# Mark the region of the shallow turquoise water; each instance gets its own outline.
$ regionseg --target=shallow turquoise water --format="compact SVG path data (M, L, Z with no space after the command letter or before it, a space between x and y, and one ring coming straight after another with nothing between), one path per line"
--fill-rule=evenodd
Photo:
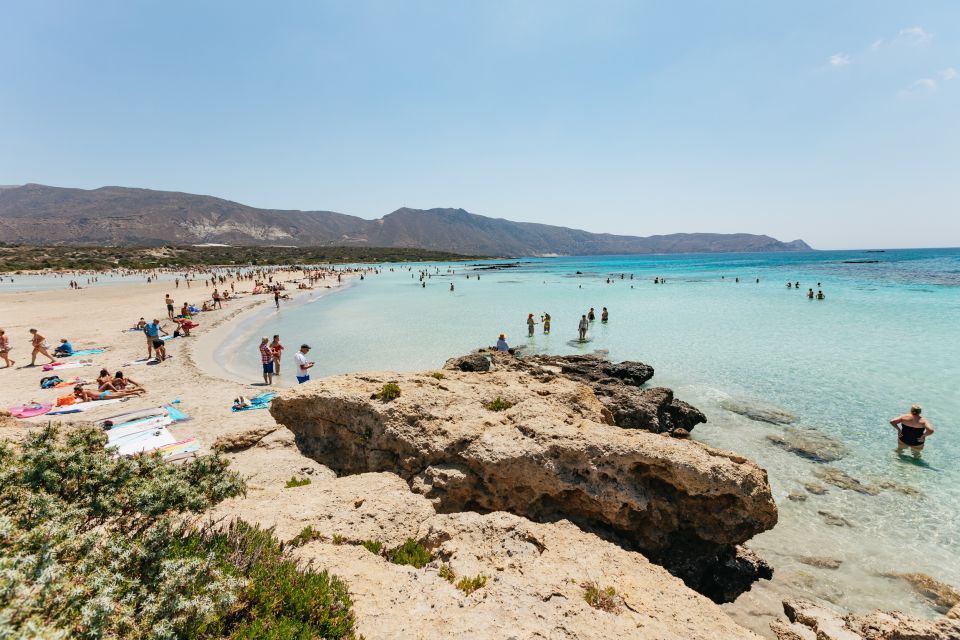
M319 302L282 310L238 337L244 345L227 366L258 378L257 335L281 333L290 355L302 341L312 344L317 376L360 370L419 370L440 367L446 358L495 342L498 332L507 332L511 346L524 346L528 352L571 353L604 348L613 359L639 359L656 367L653 383L670 387L707 413L710 422L695 429L697 439L750 456L769 471L781 511L780 525L750 543L778 569L774 582L761 584L734 606L734 613L771 614L783 592L824 598L851 609L897 608L929 615L933 612L899 582L878 575L890 571L923 571L960 587L960 475L956 462L960 449L960 250L897 251L525 259L518 268L481 272L468 265L435 265L424 289L413 275L421 267L393 266ZM772 446L765 438L781 428L751 421L721 409L719 402L729 396L755 399L781 406L800 416L800 424L816 427L846 442L852 453L834 465L863 480L892 479L921 491L921 498L888 491L873 497L835 489L802 502L786 501L786 494L813 479L815 464ZM923 455L927 468L897 460L894 433L886 421L919 402L937 430ZM587 346L574 343L579 316L590 308L609 307L611 323L593 325ZM547 312L553 317L553 335L526 336L525 316ZM836 572L798 564L799 555L828 555L845 561ZM820 509L842 515L853 523L853 528L829 526L816 514ZM820 282L825 301L806 300L805 291ZM292 358L287 357L284 379L293 380ZM801 291L785 288L787 280L800 281ZM666 277L666 284L653 285L654 276Z

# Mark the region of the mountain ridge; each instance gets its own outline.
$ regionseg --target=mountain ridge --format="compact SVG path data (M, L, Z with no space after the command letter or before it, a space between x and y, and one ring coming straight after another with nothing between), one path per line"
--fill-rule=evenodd
M813 250L802 240L783 242L769 236L753 234L680 233L642 237L590 232L570 228L477 215L460 208L413 209L405 206L374 220L326 210L261 209L213 196L138 188L107 186L89 190L32 184L0 186L0 235L7 243L59 245L156 246L167 244L221 243L245 246L360 246L428 249L473 255L512 256L535 255L581 255Z

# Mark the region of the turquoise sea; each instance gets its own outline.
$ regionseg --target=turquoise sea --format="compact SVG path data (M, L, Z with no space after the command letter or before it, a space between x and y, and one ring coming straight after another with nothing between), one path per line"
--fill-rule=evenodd
M490 270L491 263L388 266L340 293L266 314L239 330L225 356L228 368L258 379L257 336L279 333L288 348L283 383L293 382L293 353L302 341L312 344L317 376L364 370L422 370L440 367L445 359L494 342L501 331L526 352L571 353L604 349L615 360L636 359L655 366L654 384L668 386L707 414L710 422L695 429L696 439L750 456L768 470L781 512L780 525L749 543L775 566L776 576L730 606L731 612L753 627L763 627L784 593L820 598L853 610L895 608L930 616L935 612L902 582L883 575L892 572L924 572L960 588L960 289L960 249L752 254L534 258L518 260L512 268ZM730 397L776 405L799 415L801 425L814 427L846 443L851 453L832 465L867 483L889 479L918 491L913 497L892 490L870 496L830 486L826 495L809 495L805 502L787 500L790 491L801 491L819 465L773 446L766 438L783 427L752 421L723 409L720 402ZM895 434L887 420L906 411L917 402L936 428L919 465L894 456ZM526 337L526 316L551 313L553 334ZM598 315L585 346L575 343L578 319L592 306ZM804 556L827 556L843 562L838 569L817 568L798 562ZM820 510L844 517L852 526L826 525ZM826 300L807 300L809 287L823 290ZM416 272L425 267L432 275L422 288ZM598 317L603 306L610 310L610 322L602 326ZM786 288L787 281L800 281L800 290Z

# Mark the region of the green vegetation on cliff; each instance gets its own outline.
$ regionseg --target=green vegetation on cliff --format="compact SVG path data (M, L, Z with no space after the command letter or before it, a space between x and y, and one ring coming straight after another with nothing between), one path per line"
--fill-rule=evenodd
M446 252L418 249L367 247L317 247L311 248L277 247L188 246L140 247L84 247L11 245L0 243L0 272L43 270L100 270L118 268L130 269L179 268L222 266L310 265L321 264L360 264L394 262L437 262L461 260L469 257Z
M220 455L200 457L179 466L163 462L159 456L114 457L102 432L86 428L64 435L50 425L29 436L23 447L0 446L0 637L165 639L354 638L352 604L344 584L338 578L295 563L272 533L238 521L225 528L197 527L198 515L224 499L244 493L244 483Z

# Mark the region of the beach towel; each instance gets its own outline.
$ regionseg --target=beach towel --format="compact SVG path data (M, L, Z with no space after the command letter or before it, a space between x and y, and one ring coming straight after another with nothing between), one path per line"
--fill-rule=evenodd
M276 394L275 392L266 392L248 400L249 404L245 406L239 407L235 405L231 408L233 412L260 409L264 409L268 408L270 403Z
M46 389L54 387L63 381L59 376L53 375L55 376L48 376L41 378L40 383L41 389Z
M68 395L57 397L56 404L57 407L73 405L76 404L77 398L72 394Z
M150 431L165 428L173 422L168 416L156 416L154 417L134 421L124 425L113 427L106 431L109 446L118 445L136 437L146 431Z
M61 370L93 366L93 362L86 361L84 362L79 362L63 363L57 362L49 364L43 365L43 371Z
M169 341L179 336L173 335L167 335L169 336L164 336L159 339L162 341Z
M87 355L91 355L104 352L107 348L94 348L74 351L72 354L66 355L60 356L64 358L79 356Z
M85 402L81 403L78 403L72 406L49 412L49 415L61 415L88 411L107 405L119 403L125 399L115 398L102 400Z
M151 451L167 445L175 444L178 440L165 428L159 428L141 432L132 437L128 438L117 444L108 444L108 447L116 448L118 454L123 455L130 455L138 453Z
M14 406L9 408L10 415L17 418L27 418L46 414L50 412L53 406L52 404L48 403L45 404L35 403Z

